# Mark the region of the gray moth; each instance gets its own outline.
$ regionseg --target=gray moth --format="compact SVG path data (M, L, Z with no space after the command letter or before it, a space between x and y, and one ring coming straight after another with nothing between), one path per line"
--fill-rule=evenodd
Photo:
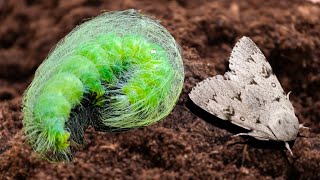
M247 37L242 37L236 44L232 51L229 61L229 71L223 75L218 75L206 79L195 86L189 94L190 99L201 108L223 120L227 120L234 124L251 131L235 135L245 135L253 137L259 140L268 140L283 141L286 147L292 155L288 142L296 139L299 129L305 127L299 124L298 120L295 115L293 106L289 99L290 93L286 94L281 86L270 65L263 54L253 41Z

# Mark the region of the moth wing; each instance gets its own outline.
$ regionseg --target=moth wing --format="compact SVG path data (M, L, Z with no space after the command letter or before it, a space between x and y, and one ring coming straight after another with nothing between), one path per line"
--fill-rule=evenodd
M242 37L235 46L231 54L229 67L230 71L226 72L224 76L218 75L200 82L189 94L191 100L197 105L208 112L224 120L229 120L234 124L247 129L252 130L249 135L264 140L272 138L274 136L270 129L268 128L270 123L273 119L269 116L279 111L294 111L293 107L288 97L283 90L280 83L274 74L270 65L263 54L255 44L253 41L246 37Z
M232 51L231 56L229 60L229 65L230 71L225 73L226 77L233 81L237 81L243 87L253 87L247 85L256 85L263 89L263 93L260 94L263 96L260 96L261 100L267 101L271 101L275 99L281 98L285 99L286 95L280 83L277 78L273 72L271 67L269 63L261 51L251 39L247 37L242 37L236 44Z
M261 116L260 115L263 110L263 107L259 106L259 101L253 97L248 95L246 92L238 82L229 80L222 76L217 74L217 76L209 78L197 84L189 94L190 99L197 105L208 112L224 120L228 120L237 125L246 129L251 130L255 128L256 121L260 121Z

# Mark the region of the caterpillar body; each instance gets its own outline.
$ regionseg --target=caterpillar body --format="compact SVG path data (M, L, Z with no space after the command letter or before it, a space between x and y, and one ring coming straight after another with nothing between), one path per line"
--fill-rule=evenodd
M86 128L91 125L97 130L104 131L114 131L145 126L149 125L162 119L171 112L181 92L184 78L184 74L181 51L179 46L169 32L155 20L132 10L113 12L105 13L84 23L77 27L62 40L56 46L36 71L34 79L24 94L23 103L23 121L24 129L27 139L36 152L46 159L54 161L68 161L72 159L72 147L83 143L83 134Z

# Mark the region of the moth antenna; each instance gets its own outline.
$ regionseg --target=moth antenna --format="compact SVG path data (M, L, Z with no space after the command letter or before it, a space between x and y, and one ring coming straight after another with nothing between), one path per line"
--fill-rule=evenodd
M286 148L290 153L293 158L293 153L292 152L288 142L285 142L285 146Z

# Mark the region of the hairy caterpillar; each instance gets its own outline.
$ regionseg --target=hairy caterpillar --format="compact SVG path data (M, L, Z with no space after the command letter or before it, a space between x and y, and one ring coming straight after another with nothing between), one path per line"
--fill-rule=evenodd
M145 126L160 120L169 114L173 108L182 90L184 74L181 51L177 43L167 30L156 21L133 10L122 11L105 13L84 23L77 27L62 40L56 46L36 71L34 79L24 94L23 103L23 120L24 130L28 141L41 156L51 161L69 161L72 157L72 145L83 144L83 133L90 124L97 130L106 131L114 131Z

